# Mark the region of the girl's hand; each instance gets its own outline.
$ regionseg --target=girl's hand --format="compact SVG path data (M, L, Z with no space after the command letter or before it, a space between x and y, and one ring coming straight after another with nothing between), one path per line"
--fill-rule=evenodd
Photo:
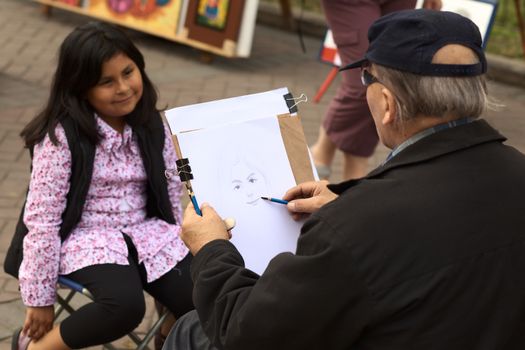
M27 307L25 320L22 332L28 336L32 339L36 341L38 340L51 330L53 326L54 314L54 308L51 304L51 306L37 307Z
M190 202L187 207L184 214L182 227L181 238L194 256L204 245L213 240L220 239L230 239L231 235L228 231L225 223L212 207L205 203L203 203L201 208L202 216L199 216L195 211L191 202Z

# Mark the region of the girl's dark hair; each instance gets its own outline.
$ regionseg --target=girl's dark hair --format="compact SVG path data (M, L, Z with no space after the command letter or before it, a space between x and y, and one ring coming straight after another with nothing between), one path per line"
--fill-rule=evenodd
M84 133L94 144L98 143L100 137L97 131L93 108L86 99L88 90L96 85L100 78L103 63L120 53L125 54L136 64L141 73L143 84L143 95L133 112L126 116L127 123L133 126L144 124L160 113L156 106L158 97L156 90L145 71L144 57L123 31L112 25L101 22L90 22L75 29L66 37L60 47L57 67L55 72L47 105L22 131L21 135L25 141L26 147L30 148L41 141L48 133L54 145L58 142L55 133L55 129L60 120L64 118L72 118L78 126L80 132Z

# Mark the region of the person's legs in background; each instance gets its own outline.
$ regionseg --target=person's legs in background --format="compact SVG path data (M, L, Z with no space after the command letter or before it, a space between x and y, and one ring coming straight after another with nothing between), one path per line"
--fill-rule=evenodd
M343 172L342 176L343 180L364 176L367 171L369 158L373 153L378 142L377 133L366 102L366 90L361 83L359 70L342 71L342 81L334 97L329 106L322 124L317 141L310 147L315 164L321 178L327 178L336 150L342 150L344 157ZM363 0L346 1L332 0L323 0L322 3L328 24L332 31L343 65L347 64L362 58L368 47L367 35L369 26L382 15L397 10L415 7L415 0L397 0L393 1Z
M331 166L336 150L341 150L344 154L344 161L343 180L362 176L366 173L368 157L372 154L377 142L374 125L369 113L365 95L366 91L361 84L359 72L346 71L342 73L342 81L338 88L336 95L330 103L321 126L318 138L311 148L312 156L322 178L326 173L326 169ZM374 20L380 16L380 9L378 1L353 1L323 0L322 3L328 25L332 31L343 65L345 65L362 57L368 46L367 34L368 28ZM362 144L365 140L366 147Z

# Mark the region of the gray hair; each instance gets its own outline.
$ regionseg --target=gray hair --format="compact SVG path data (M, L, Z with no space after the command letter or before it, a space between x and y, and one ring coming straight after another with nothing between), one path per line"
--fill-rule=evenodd
M443 117L450 115L461 117L477 118L483 113L490 103L487 94L487 89L484 75L469 77L445 77L423 76L397 70L374 64L375 71L379 81L391 90L395 97L400 121L405 122L415 118L419 114L429 116Z

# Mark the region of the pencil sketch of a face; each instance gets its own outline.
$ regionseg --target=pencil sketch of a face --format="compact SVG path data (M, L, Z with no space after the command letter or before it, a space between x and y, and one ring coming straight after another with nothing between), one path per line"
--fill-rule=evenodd
M267 196L267 185L265 176L253 163L245 159L241 156L238 161L231 165L230 176L230 189L236 201L250 206L254 206L258 205L261 196Z

